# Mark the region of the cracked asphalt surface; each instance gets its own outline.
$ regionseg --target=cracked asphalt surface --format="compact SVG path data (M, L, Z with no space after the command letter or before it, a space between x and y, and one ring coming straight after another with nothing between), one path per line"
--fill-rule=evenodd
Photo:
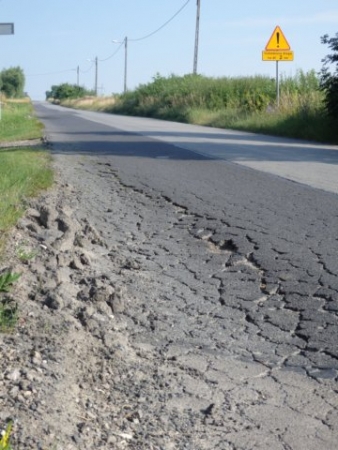
M215 160L148 138L84 120L69 112L37 104L37 111L46 128L57 163L73 185L82 192L82 219L89 214L94 225L110 244L124 244L122 251L127 260L122 276L131 298L123 314L130 345L134 352L134 363L122 381L126 404L134 404L141 400L154 410L154 424L148 419L145 434L153 436L154 448L207 449L308 449L333 450L337 448L338 426L338 401L337 388L338 366L338 276L337 249L338 198L336 194L322 191L243 167ZM180 440L168 438L175 432L180 434Z

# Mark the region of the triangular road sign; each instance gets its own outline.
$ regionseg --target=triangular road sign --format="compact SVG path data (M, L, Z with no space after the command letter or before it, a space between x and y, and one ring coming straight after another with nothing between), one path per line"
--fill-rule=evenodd
M276 26L276 27L269 40L265 48L266 51L285 51L290 50L290 46L284 34L279 26Z

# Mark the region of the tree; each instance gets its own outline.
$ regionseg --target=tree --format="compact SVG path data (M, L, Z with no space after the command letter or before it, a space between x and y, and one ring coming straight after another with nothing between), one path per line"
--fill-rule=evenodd
M81 86L76 85L67 83L63 83L59 85L52 85L51 90L46 92L46 99L61 100L77 98L83 97L87 95L92 95L92 92Z
M325 98L325 105L328 113L334 120L338 120L338 32L335 36L330 38L327 34L321 37L321 42L327 45L331 49L333 53L326 56L322 61L324 63L321 70L320 85L321 90L324 92ZM333 66L334 72L330 71L332 64Z
M0 74L1 80L1 89L7 97L12 98L19 98L24 96L25 77L23 70L19 67L13 67L8 69L4 69Z

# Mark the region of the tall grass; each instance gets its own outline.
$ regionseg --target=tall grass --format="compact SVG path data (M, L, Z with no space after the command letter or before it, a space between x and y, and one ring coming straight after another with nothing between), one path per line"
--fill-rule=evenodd
M249 110L261 110L271 102L274 94L274 82L268 78L259 76L253 77L211 79L197 75L188 75L181 77L173 75L167 78L157 75L150 84L142 85L133 92L127 93L120 97L116 105L112 108L114 112L129 113L135 112L139 115L152 115L158 117L187 119L187 112L192 109L197 109L201 108L210 111L239 108Z
M105 111L113 106L115 102L115 97L100 97L86 96L86 97L74 99L66 99L62 101L62 105L67 107L67 106L84 110Z
M19 101L11 100L7 100L2 97L1 100L0 140L1 141L10 141L26 139L27 140L40 138L42 133L43 126L36 118L33 112L33 109L29 99Z
M48 152L27 147L17 148L13 148L7 147L0 150L0 251L3 246L6 232L15 224L24 211L27 198L37 195L41 190L45 189L51 185L53 180L53 175L50 162L50 156ZM17 141L23 139L39 138L42 134L42 125L34 118L33 109L31 103L25 102L14 102L6 105L2 110L2 119L0 125L0 142L6 141L10 138ZM5 129L5 123L9 127L10 131Z
M25 205L25 199L36 195L42 190L50 186L53 178L50 166L50 155L44 151L33 150L28 148L22 149L12 149L0 150L0 190L1 194L0 199L0 235L14 225L23 212Z

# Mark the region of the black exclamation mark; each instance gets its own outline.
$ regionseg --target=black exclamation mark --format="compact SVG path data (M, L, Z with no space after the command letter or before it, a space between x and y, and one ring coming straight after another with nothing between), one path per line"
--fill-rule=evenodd
M280 34L279 32L276 33L277 41L277 48L279 48L279 44Z

